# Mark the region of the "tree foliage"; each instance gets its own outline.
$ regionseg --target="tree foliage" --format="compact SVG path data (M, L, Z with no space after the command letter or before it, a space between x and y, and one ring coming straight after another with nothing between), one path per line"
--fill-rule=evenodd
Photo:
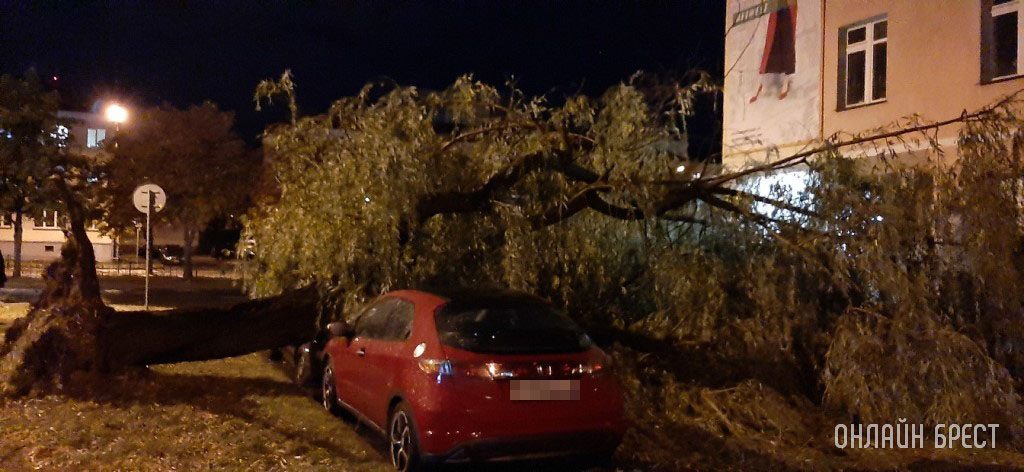
M504 244L518 233L544 230L581 212L597 212L621 221L642 221L646 211L684 220L686 215L667 215L698 197L676 189L656 189L635 185L635 180L671 179L686 159L681 123L697 90L711 87L703 79L693 88L678 87L676 98L654 110L639 90L624 84L596 100L578 95L554 106L542 97L527 97L513 88L505 93L465 76L445 91L423 93L411 87L386 90L368 85L357 96L338 100L326 115L297 118L294 124L269 129L265 142L268 159L279 184L279 196L256 211L251 227L260 247L260 274L253 289L260 293L273 292L314 278L350 288L365 286L371 292L441 277L439 263L447 256L463 266L450 272L464 278L500 280ZM281 84L264 83L261 96L281 91Z
M240 212L258 173L259 163L257 155L246 151L244 144L233 132L234 118L233 113L221 111L214 103L207 102L182 110L167 106L146 109L133 119L131 126L105 145L111 156L103 167L104 177L103 205L105 210L105 224L112 230L131 228L140 216L132 202L132 193L137 186L146 183L157 183L167 192L168 201L163 211L155 215L156 221L172 224L183 229L183 240L186 250L184 275L191 276L191 249L197 235L212 218L232 212Z
M671 87L671 100L652 100L636 82L620 84L596 99L576 95L556 101L489 86L464 76L444 91L425 92L409 87L383 88L371 84L354 97L341 98L322 116L300 116L268 130L265 143L279 191L250 212L246 229L258 246L247 276L253 293L266 295L316 281L345 304L394 288L443 284L494 284L528 290L549 297L594 331L660 356L652 360L662 372L732 381L753 378L868 422L961 420L1000 422L1018 434L1020 402L1014 381L1022 375L1021 289L1020 138L1019 101L1014 96L979 111L932 124L915 117L863 135L833 137L819 147L735 171L688 160L677 144L686 142L684 124L696 94L714 89L706 80ZM760 178L784 170L805 174L804 188L757 189ZM934 137L938 127L960 127L959 159L950 159ZM287 73L282 81L261 83L256 100L282 95L294 101L293 83ZM679 366L685 352L700 352L701 372ZM908 147L930 162L919 166L902 165Z
M22 77L6 74L0 76L0 151L0 170L5 194L35 185L48 175L53 160L52 156L62 140L55 132L58 124L56 116L58 105L57 92L47 92L34 71L30 70Z
M46 90L37 74L32 69L21 76L6 74L0 77L0 211L5 215L12 215L15 228L14 275L20 275L20 255L22 214L34 212L47 204L48 197L45 181L60 160L60 148L67 136L61 136L58 132L58 120L56 116L58 105L58 96L56 92Z

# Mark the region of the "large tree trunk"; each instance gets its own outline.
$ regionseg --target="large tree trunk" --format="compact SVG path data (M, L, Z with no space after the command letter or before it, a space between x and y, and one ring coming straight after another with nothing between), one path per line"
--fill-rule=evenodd
M106 368L113 369L126 366L207 360L230 357L291 344L299 344L313 339L316 332L318 290L308 287L278 296L245 302L226 309L204 308L149 312L112 312L101 332Z
M159 312L117 312L106 306L101 299L92 246L86 234L84 211L63 185L59 185L65 198L70 224L61 259L50 265L44 273L45 288L29 314L12 324L0 345L0 394L23 394L35 389L60 390L77 375L98 375L130 366L221 358L307 341L314 336L317 325L318 292L311 287L262 300L249 301L227 309L190 309Z
M318 316L318 291L311 286L273 297L245 302L229 308L187 309L151 312L117 312L104 305L98 297L85 296L89 291L78 284L77 244L70 241L65 246L62 259L46 270L47 285L41 297L27 316L16 321L8 330L0 350L0 394L24 394L34 389L59 391L76 374L102 374L118 371L125 367L224 358L309 341L316 335Z
M13 261L12 278L16 278L21 277L22 244L23 240L23 210L22 205L19 204L15 209L13 225L14 232L13 251Z
M182 274L182 278L186 280L191 280L193 277L193 265L192 263L193 247L195 240L196 232L191 224L186 223L184 226L184 237L182 265L183 270Z

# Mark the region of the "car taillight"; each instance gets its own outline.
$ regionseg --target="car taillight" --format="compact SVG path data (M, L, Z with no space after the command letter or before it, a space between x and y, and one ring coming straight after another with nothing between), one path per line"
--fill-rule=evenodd
M429 374L448 375L452 375L452 363L447 360L426 359L419 361L419 367L421 371Z
M436 381L439 385L445 377L451 377L453 373L452 363L447 360L426 359L419 361L419 369L427 374L432 375L436 377Z
M443 376L454 376L489 379L493 380L531 378L555 378L578 377L586 375L596 376L605 371L605 365L600 362L523 362L503 363L491 362L479 364L473 363L454 363L448 360L436 360L428 359L419 361L420 370L428 374L437 375L439 381Z

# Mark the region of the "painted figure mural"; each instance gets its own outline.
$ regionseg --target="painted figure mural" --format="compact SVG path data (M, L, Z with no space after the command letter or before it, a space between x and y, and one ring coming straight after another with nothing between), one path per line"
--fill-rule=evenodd
M725 55L723 153L724 161L744 162L776 153L797 150L821 137L822 28L823 0L799 0L778 0L727 0L727 25Z
M796 41L797 19L797 5L796 0L791 0L782 4L780 8L769 15L767 32L759 72L761 76L756 92L749 100L750 104L758 100L767 82L769 86L778 90L777 99L783 99L788 95L791 82L791 76L796 72Z

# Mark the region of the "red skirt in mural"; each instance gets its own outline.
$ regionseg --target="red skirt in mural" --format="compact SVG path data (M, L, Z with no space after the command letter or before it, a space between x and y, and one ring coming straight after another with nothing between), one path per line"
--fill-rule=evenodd
M794 1L791 4L770 14L766 39L760 70L760 74L772 73L791 74L795 73L795 44L797 9Z

